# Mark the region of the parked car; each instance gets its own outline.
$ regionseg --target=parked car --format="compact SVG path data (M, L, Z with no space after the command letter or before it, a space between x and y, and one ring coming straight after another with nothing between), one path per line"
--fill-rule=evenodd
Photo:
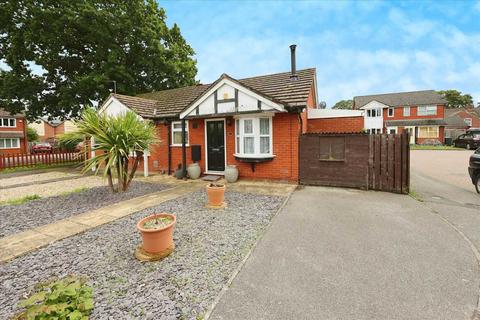
M460 135L459 137L454 140L454 146L457 147L462 147L467 149L468 150L475 149L480 147L480 132L472 131L473 132L468 132L465 134Z
M480 148L478 148L470 158L469 162L469 166L468 171L469 169L469 174L472 180L472 182L475 186L477 192L480 193Z
M46 142L42 142L44 143L37 143L32 146L32 152L34 153L47 152L51 152L53 151L53 147L48 143Z

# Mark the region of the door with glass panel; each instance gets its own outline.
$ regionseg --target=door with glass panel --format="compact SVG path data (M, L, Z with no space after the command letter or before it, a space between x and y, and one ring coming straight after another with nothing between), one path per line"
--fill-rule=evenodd
M206 120L207 154L207 171L220 172L225 171L225 135L224 120Z

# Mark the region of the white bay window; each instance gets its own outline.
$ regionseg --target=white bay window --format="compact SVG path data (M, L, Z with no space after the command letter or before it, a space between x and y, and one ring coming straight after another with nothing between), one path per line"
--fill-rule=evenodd
M272 117L257 117L255 118L242 118L236 119L236 126L235 130L236 136L236 144L235 148L236 152L235 156L243 157L256 158L271 157L273 152L272 151Z

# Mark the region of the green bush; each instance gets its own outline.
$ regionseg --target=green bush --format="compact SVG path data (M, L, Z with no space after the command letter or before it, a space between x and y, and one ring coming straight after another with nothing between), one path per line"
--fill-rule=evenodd
M75 133L65 133L59 137L59 147L65 149L69 151L74 151L78 144L82 142L83 142L83 137L82 137Z
M19 303L19 306L26 309L13 319L17 320L48 320L52 319L63 320L87 320L94 307L92 288L87 285L85 278L73 276L69 276L44 283L37 284L30 296Z
M31 142L35 142L39 140L39 136L36 130L37 129L35 129L31 127L27 127L27 140Z

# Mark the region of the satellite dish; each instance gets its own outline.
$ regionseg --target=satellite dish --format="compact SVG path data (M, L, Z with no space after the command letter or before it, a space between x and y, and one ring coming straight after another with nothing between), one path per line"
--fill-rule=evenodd
M318 107L316 108L321 109L325 109L327 105L325 101L321 101L318 105Z

